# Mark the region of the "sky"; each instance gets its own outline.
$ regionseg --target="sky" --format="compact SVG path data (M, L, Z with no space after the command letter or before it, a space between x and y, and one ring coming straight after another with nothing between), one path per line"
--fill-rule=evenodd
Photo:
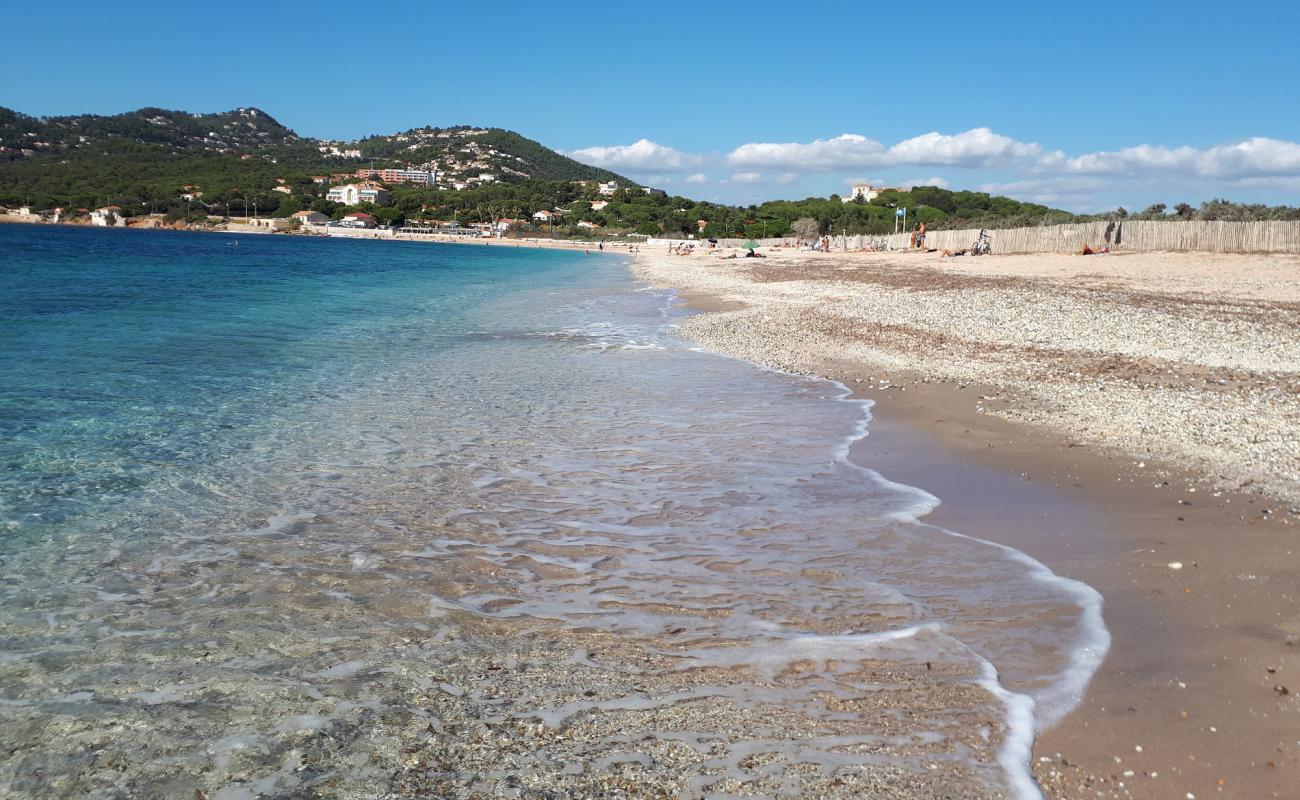
M414 3L119 4L70 0L59 5L17 4L4 13L8 33L0 57L0 104L31 115L112 114L147 106L209 112L255 105L304 136L347 139L423 126L473 125L509 128L574 157L687 197L744 204L847 192L852 184L934 185L991 192L1078 212L1226 199L1300 206L1300 3L1267 1L1250 4L1180 0L1075 3L1039 2L716 2Z

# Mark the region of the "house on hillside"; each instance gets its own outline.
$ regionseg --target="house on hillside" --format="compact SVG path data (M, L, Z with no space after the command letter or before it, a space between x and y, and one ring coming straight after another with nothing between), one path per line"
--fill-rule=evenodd
M539 222L550 222L555 215L551 212L546 210L542 210L535 212L532 216L532 220Z
M851 188L850 194L842 198L842 202L849 203L859 199L863 202L868 202L879 196L882 187L874 187L869 184L854 184Z
M600 183L598 189L598 190L601 195L610 196L614 194L619 188L617 182L612 181L605 183Z
M351 228L372 228L376 227L376 221L372 215L362 212L356 212L356 213L343 217L339 226Z
M365 201L378 205L387 204L389 197L388 190L377 184L367 182L363 183L356 183L333 187L327 193L328 200L346 205L355 205Z
M603 200L599 200L591 202L590 206L593 211L599 211L603 209L609 205L609 201Z
M318 211L310 210L305 210L292 213L290 219L296 219L303 224L318 225L325 224L329 219L326 215Z
M601 226L593 222L585 220L581 220L576 223L576 227L586 229L599 230Z
M437 178L436 172L432 170L410 169L373 169L363 168L356 171L356 177L367 179L376 179L386 183L405 183L423 186L432 186L436 184Z
M278 192L288 195L292 194L292 187L285 185L278 185L274 187L273 186L272 190Z
M311 179L314 184L324 184L329 182L329 176L312 175Z

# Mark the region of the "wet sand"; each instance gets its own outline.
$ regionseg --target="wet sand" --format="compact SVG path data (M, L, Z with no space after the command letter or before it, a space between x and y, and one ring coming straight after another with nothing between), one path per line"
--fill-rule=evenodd
M1083 580L1102 592L1113 645L1079 709L1036 741L1034 772L1047 797L1290 797L1300 768L1300 708L1292 692L1300 682L1300 624L1294 612L1300 581L1296 518L1286 502L1269 492L1227 489L1222 475L1208 474L1201 464L1128 451L1045 415L1036 421L997 415L1007 385L946 379L899 367L900 359L824 358L809 355L798 364L805 371L843 380L876 403L869 436L853 450L854 460L901 482L924 488L944 501L926 521L1016 547L1044 562L1059 574ZM1121 277L1098 272L1097 282L1140 281L1146 294L1154 284L1186 305L1221 296L1246 296L1294 304L1295 259L1275 260L1231 287L1195 256L1181 259L1199 265L1174 282L1159 277L1181 258L1163 253L1158 262ZM727 311L739 312L731 324L767 341L798 337L781 318L754 312L755 295L715 290L730 284L721 279L687 294L694 308L718 313L704 338L717 348ZM1035 266L1034 256L977 266L982 281L995 269L1042 273L1039 281L1061 280L1069 262ZM642 267L642 275L657 283L672 273Z

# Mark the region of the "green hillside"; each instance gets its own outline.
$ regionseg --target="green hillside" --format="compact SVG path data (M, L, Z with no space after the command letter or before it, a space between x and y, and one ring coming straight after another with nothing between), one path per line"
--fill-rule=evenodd
M422 167L437 170L440 184L474 186L486 182L518 183L537 180L589 180L633 182L614 173L577 162L516 133L500 129L426 128L343 143L302 137L259 109L245 108L213 114L146 108L113 116L84 115L38 118L0 107L0 205L30 204L40 208L55 206L87 207L113 202L132 213L173 203L188 186L203 192L206 203L233 194L272 209L282 198L271 190L282 182L294 188L311 186L311 176L353 172L361 167Z

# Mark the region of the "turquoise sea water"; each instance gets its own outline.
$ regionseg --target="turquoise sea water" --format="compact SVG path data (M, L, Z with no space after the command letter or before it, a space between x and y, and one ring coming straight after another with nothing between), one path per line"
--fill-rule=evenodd
M431 696L489 705L499 675L482 672L448 690L449 677L531 635L597 637L672 660L658 678L679 681L686 670L733 671L748 678L720 686L694 681L690 696L656 690L645 666L600 669L624 678L623 694L597 702L538 693L514 697L505 716L563 727L574 717L676 707L716 692L741 708L779 706L826 729L794 746L780 726L728 744L682 776L684 794L707 794L718 776L762 782L793 763L821 775L881 757L863 754L873 723L859 718L856 740L826 698L873 691L849 665L868 659L941 666L932 680L979 689L977 707L936 709L901 735L890 722L896 764L923 773L934 760L959 764L992 790L1035 796L1026 771L1031 734L1073 706L1106 646L1095 594L1017 553L918 522L935 499L847 463L847 445L865 431L865 409L835 384L780 375L694 349L673 336L673 297L635 284L621 258L513 248L0 226L0 740L0 787L13 796L194 796L391 796L410 771L395 754L413 720L449 719L453 709L430 710ZM495 794L506 777L475 768L464 754L439 773L446 794ZM613 768L597 753L559 756L532 769L590 777ZM562 673L596 667L576 644L560 666L541 658L538 669ZM794 685L777 676L810 659L818 665ZM756 751L771 753L769 766L742 766ZM420 739L463 744L465 734ZM681 742L679 730L645 733Z

